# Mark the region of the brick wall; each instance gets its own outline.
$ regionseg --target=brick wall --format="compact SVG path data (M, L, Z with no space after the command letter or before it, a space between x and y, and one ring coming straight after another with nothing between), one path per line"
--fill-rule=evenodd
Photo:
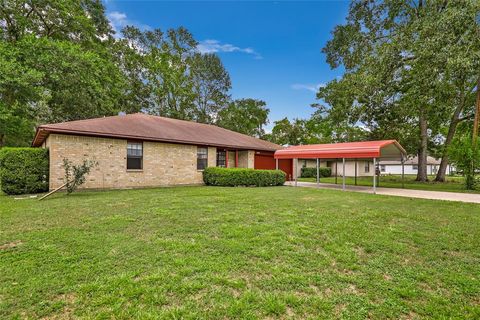
M197 170L197 146L143 141L143 171L130 171L126 169L126 158L127 140L55 134L51 134L44 145L50 149L50 189L56 188L63 184L64 170L62 166L64 157L78 164L83 159L97 160L98 164L90 173L84 186L86 188L120 188L191 184L202 184L202 172ZM216 166L216 147L208 147L208 166Z

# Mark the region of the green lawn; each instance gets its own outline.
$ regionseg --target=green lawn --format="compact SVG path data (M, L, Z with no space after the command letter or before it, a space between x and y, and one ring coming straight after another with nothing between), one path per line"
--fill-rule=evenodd
M457 192L480 193L480 190L466 190L464 187L463 177L459 176L450 176L446 177L446 181L442 183L434 182L434 176L429 176L430 182L419 182L415 181L416 176L412 175L405 175L405 188L408 189L427 190L438 191ZM398 188L402 188L401 176L395 175L386 175L380 177L379 186L381 187ZM373 177L357 177L357 185L364 186L373 186ZM335 183L335 177L329 177L325 178L321 178L321 182L328 183ZM350 185L354 185L355 181L354 177L346 177L346 184ZM299 181L316 182L316 178L299 178ZM342 183L342 177L338 176L337 181L338 185Z
M180 187L174 188L75 193L71 195L59 194L40 202L34 199L19 200L0 195L0 319L21 318L37 319L100 318L108 319L205 318L357 318L480 318L480 205L392 197L327 190L281 187L257 188Z

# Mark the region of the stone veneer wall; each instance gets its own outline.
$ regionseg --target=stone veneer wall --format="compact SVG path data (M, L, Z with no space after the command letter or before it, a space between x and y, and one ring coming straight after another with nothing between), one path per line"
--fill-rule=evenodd
M75 163L79 163L84 159L96 160L99 164L91 171L83 188L121 188L175 185L202 184L202 171L197 171L197 146L143 141L143 170L126 170L127 139L120 139L54 134L50 134L44 146L50 148L50 189L56 188L63 184L64 171L63 166L63 159L67 158ZM208 166L216 166L216 147L208 147Z

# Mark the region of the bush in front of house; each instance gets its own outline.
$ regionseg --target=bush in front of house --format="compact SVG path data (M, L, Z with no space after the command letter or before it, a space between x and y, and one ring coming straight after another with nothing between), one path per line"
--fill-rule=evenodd
M80 186L85 183L87 175L89 174L92 168L98 165L98 162L94 160L90 160L84 159L82 163L78 164L75 164L71 161L65 158L63 160L63 167L65 171L65 177L64 179L66 183L67 194L70 194L76 190Z
M302 167L301 170L301 177L303 178L307 178L316 177L317 173L316 168L308 167ZM320 177L330 177L331 175L331 168L327 167L320 167L319 169Z
M38 193L48 191L49 164L48 149L36 148L2 148L0 151L0 183L2 191L7 194L12 195L34 193Z
M229 168L207 167L203 173L203 180L206 185L217 186L256 186L260 187L265 186L279 186L284 184L286 179L286 174L280 170L259 170L243 168Z

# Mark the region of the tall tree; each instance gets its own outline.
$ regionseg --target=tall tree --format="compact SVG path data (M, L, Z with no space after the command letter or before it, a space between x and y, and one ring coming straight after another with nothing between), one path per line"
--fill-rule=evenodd
M411 151L415 149L419 156L419 170L417 179L423 181L427 180L426 157L429 149L438 149L443 157L441 169L444 175L449 146L458 122L468 119L471 108L470 99L479 68L479 39L475 35L475 15L480 9L480 2L471 0L461 1L362 1L358 0L352 2L346 24L335 27L333 36L324 49L329 63L333 68L343 65L346 71L345 76L339 81L333 82L319 92L319 98L337 102L331 106L334 114L338 108L346 110L351 124L355 120L363 124L372 137L397 137ZM446 127L448 132L444 139L438 139ZM413 139L409 132L415 133L417 138ZM450 93L447 98L445 92Z
M275 143L282 145L297 145L304 144L306 132L305 127L305 120L295 119L291 123L286 117L282 119L274 122L274 126L272 130L271 134L267 135L267 139Z
M11 1L7 0L0 3L0 49L2 53L0 64L0 119L11 119L2 123L14 123L18 120L23 124L12 132L7 125L0 125L0 145L16 140L15 144L26 144L32 135L34 126L40 122L71 120L116 113L119 109L119 92L124 83L122 74L115 64L109 49L112 31L105 16L103 6L100 1L94 0L77 1L73 0L59 1ZM13 139L12 135L26 137L23 142ZM19 133L18 128L26 131Z
M315 113L309 120L301 119L294 119L290 122L287 117L274 122L274 126L271 133L264 136L264 138L280 145L297 145L321 143L328 143L332 141L333 131L329 122L325 119L320 119L318 113Z
M136 75L137 79L141 79L147 87L146 91L148 95L148 104L144 111L152 114L180 119L192 120L195 115L195 108L194 103L195 97L193 77L191 67L197 44L192 35L184 28L170 29L165 33L159 29L142 31L135 27L129 26L122 31L127 43L141 61L142 68L136 70L142 74Z
M269 111L264 101L253 99L239 99L232 102L224 109L219 112L217 124L221 127L255 137L261 137L265 134L264 127L268 122L268 117Z
M231 88L231 81L229 75L218 56L214 54L202 54L198 53L193 56L191 70L193 78L193 89L195 93L195 97L194 101L196 109L195 118L196 122L209 123L214 123L218 116L218 112L227 106L230 99L229 91Z

